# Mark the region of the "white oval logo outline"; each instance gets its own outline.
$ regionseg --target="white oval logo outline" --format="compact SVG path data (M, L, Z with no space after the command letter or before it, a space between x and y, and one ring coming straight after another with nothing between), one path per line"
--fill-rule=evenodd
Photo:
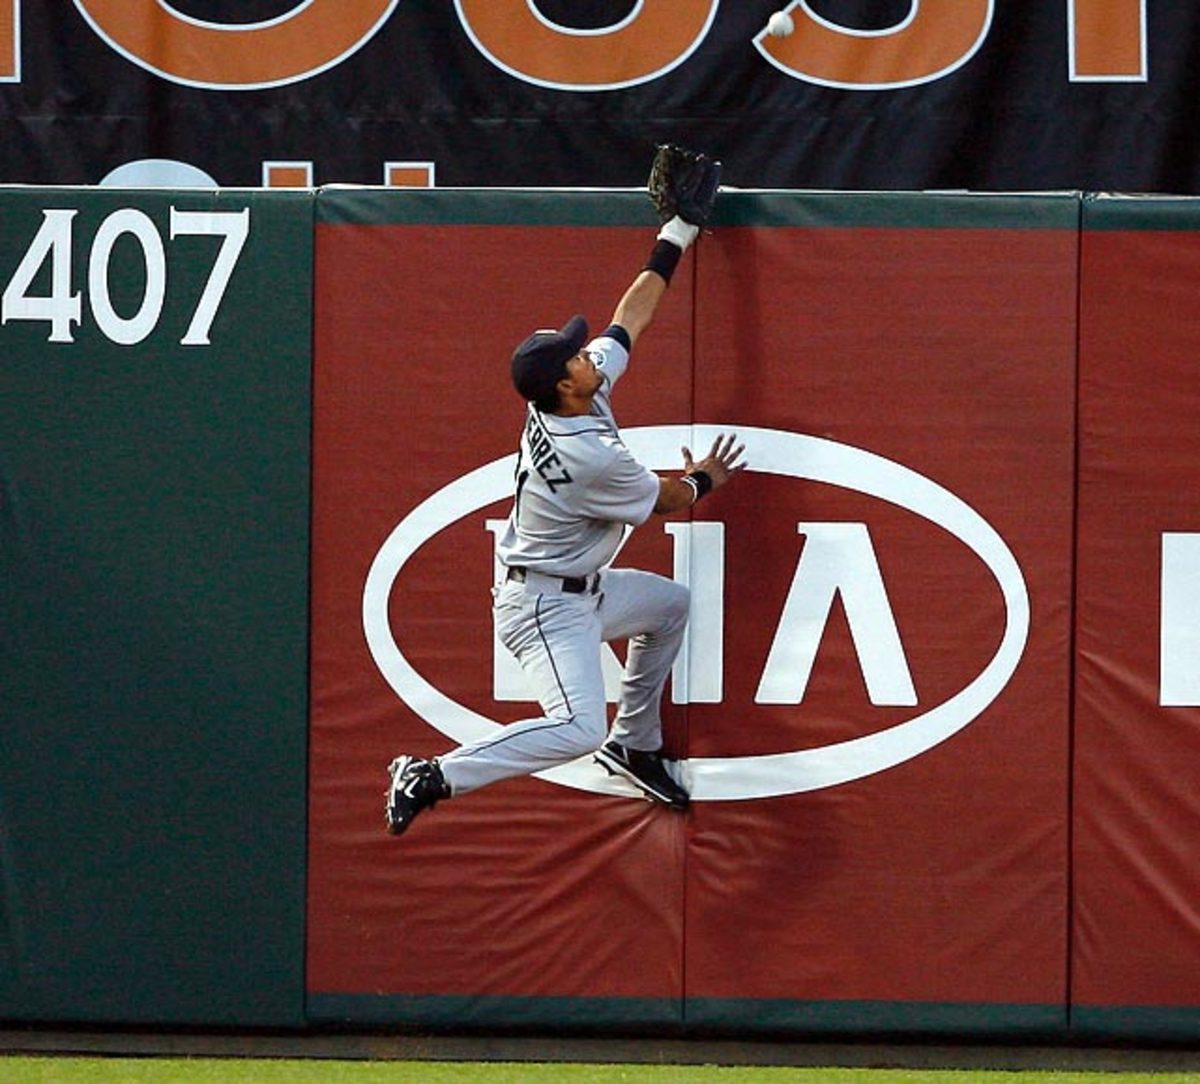
M904 763L942 743L980 716L1008 684L1023 655L1031 619L1028 594L1020 566L1001 536L978 512L945 488L905 466L865 450L823 438L772 429L745 426L673 425L630 428L621 433L633 456L653 470L679 470L679 446L705 447L721 433L735 430L747 446L748 470L829 484L881 499L937 524L968 547L988 568L1001 590L1006 616L1004 633L992 659L974 679L946 701L914 717L879 732L817 748L767 755L691 758L680 765L694 801L758 799L812 791L851 782ZM417 506L394 528L374 558L364 586L362 616L365 636L374 661L391 687L417 715L458 745L494 734L503 726L452 700L422 677L397 647L388 618L388 598L401 569L423 544L469 513L511 495L516 454L491 462L455 480ZM538 774L538 778L591 792L626 795L631 792L586 757Z

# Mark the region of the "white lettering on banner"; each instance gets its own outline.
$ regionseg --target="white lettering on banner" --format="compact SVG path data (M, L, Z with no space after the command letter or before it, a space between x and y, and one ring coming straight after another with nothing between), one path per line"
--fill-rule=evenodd
M213 236L223 238L189 327L181 341L181 345L210 345L209 333L250 232L250 211L248 207L239 212L211 212L181 211L172 206L170 213L170 235L172 240L182 236Z
M21 0L0 0L0 83L12 82L17 83L21 82L21 57L20 53L21 31L20 25L21 11Z
M691 594L689 620L678 656L672 670L672 701L677 704L694 703L719 703L723 698L723 674L725 554L724 524L715 522L688 521L665 524L665 529L674 541L673 579L689 587Z
M819 85L848 90L888 90L906 88L938 80L961 68L979 51L991 28L995 0L911 0L908 16L884 30L856 30L831 22L812 11L804 0L795 0L785 8L797 27L791 35L779 39L762 30L753 43L766 60L787 75Z
M949 699L887 729L823 747L759 756L693 758L682 765L694 800L745 800L816 790L873 775L918 756L958 733L987 709L1010 681L1023 655L1030 619L1028 595L1021 569L1003 539L974 509L938 484L904 466L860 449L821 438L772 429L736 426L747 447L748 471L824 483L883 500L932 522L965 545L990 571L1000 590L1004 608L1004 630L994 654L979 673ZM460 704L426 680L398 648L389 620L389 597L403 567L422 546L470 513L510 497L516 456L510 455L478 468L450 483L409 512L387 537L368 570L362 597L363 632L374 661L387 682L414 713L456 744L498 734L501 725ZM652 470L676 470L679 445L704 446L725 429L710 425L627 428L622 435L632 453ZM586 757L539 775L551 782L601 793L626 793Z
M170 159L156 159L139 159L124 163L114 168L100 180L99 186L113 188L204 188L211 189L220 187L215 179L204 171L188 163Z
M816 655L836 597L841 596L846 617L872 705L916 706L917 696L866 523L800 523L798 531L807 537L755 698L756 703L797 704L803 700Z
M125 208L114 211L101 222L93 239L88 260L88 295L98 330L117 345L136 345L150 336L159 324L165 302L168 272L166 251L160 234L150 217L140 210ZM46 209L40 226L0 297L0 325L20 321L48 323L48 342L69 344L75 342L72 325L82 324L82 293L72 290L75 209ZM250 208L235 212L183 211L171 206L169 232L171 241L183 236L215 236L223 239L181 345L210 346L210 332L250 231ZM123 317L115 309L110 294L110 268L116 243L123 237L131 237L141 248L145 272L143 294L133 317ZM49 294L31 294L36 277L49 262Z
M290 11L258 23L214 23L184 15L164 0L73 0L78 11L97 36L127 60L167 80L204 89L261 90L311 78L354 56L388 21L400 0L299 0ZM720 0L636 0L625 16L608 26L584 30L556 24L542 14L535 0L454 0L461 27L484 58L518 80L569 92L586 92L638 85L661 77L686 62L702 44L715 20ZM788 38L770 39L763 29L752 42L766 60L788 77L846 89L900 89L941 78L963 66L979 51L990 30L994 0L911 0L908 16L886 30L864 31L842 26L816 14L805 0L785 4L797 27ZM1145 0L1066 0L1069 79L1073 82L1146 81L1148 48ZM0 82L21 82L21 0L0 0Z
M493 698L498 702L526 702L534 699L517 661L503 646L493 630L492 649L493 670L492 685ZM507 522L500 519L486 519L484 528L493 535L493 554ZM500 565L496 559L493 580L498 585L500 573Z
M533 0L454 0L463 30L482 56L505 73L524 82L551 89L578 92L606 91L636 86L656 79L683 65L706 38L716 16L720 0L637 0L631 10L611 25L593 29L577 29L552 22L543 16Z
M112 342L122 345L134 345L146 339L157 324L162 312L166 290L166 257L162 240L152 221L144 212L133 209L124 209L107 216L94 237L89 263L88 282L93 314L100 329ZM139 308L134 316L127 319L120 316L112 305L109 290L109 265L117 240L126 235L133 237L141 247L145 272L144 294Z
M1146 82L1148 77L1147 17L1145 0L1067 0L1069 79L1073 82Z
M188 163L171 159L137 159L115 167L99 181L99 186L107 188L198 188L209 189L221 187L216 180L204 171ZM263 188L309 188L314 186L314 165L311 160L277 161L262 161L261 180ZM388 187L435 188L436 163L432 161L389 161L384 163L384 185Z
M1200 707L1200 534L1167 532L1162 535L1161 544L1159 705L1166 707Z
M71 325L82 321L82 293L71 292L73 267L72 224L78 211L74 209L48 209L43 212L43 222L14 272L0 300L0 324L15 321L43 321L51 325L48 340L53 343L73 343ZM34 280L47 258L51 267L49 295L36 296L29 294Z
M172 8L165 0L74 0L77 9L99 38L127 60L167 80L200 89L255 90L276 87L312 77L335 66L359 51L387 21L400 0L300 0L292 9L275 18L253 23L216 23L193 18Z

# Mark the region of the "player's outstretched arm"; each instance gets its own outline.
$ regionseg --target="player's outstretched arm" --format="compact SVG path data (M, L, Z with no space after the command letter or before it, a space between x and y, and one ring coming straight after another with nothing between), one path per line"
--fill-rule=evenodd
M677 218L665 224L659 231L649 259L617 304L610 322L625 328L630 337L631 346L650 324L680 260L699 232L697 228Z
M746 446L736 443L736 434L718 434L707 456L696 463L688 447L682 449L685 470L681 477L660 477L660 493L654 509L655 513L668 514L687 508L709 492L724 485L747 465L740 459Z
M644 270L639 273L616 306L611 322L624 328L629 335L632 345L651 323L658 305L667 290L668 281L654 271Z
M719 161L673 144L659 144L656 150L647 187L661 223L652 252L642 270L618 303L611 322L624 328L629 335L632 344L649 325L680 260L696 238L712 212L718 191L721 168Z

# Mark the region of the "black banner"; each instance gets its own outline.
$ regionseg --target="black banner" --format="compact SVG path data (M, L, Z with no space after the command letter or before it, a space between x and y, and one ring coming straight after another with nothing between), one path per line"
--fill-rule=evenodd
M745 187L896 189L1200 191L1199 7L1134 0L813 0L786 5L792 33L772 38L765 30L777 0L174 0L0 0L0 98L5 134L0 151L0 182L40 184L160 183L232 186L413 183L443 186L631 186L643 183L653 143L672 138L723 157L727 183Z

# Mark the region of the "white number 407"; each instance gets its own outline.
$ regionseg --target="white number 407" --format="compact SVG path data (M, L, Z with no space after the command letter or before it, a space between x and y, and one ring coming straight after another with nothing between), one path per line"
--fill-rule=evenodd
M159 323L166 295L167 263L163 241L151 218L141 211L127 208L115 211L102 221L93 241L88 262L88 293L92 313L101 332L116 344L133 345L145 340ZM5 289L0 302L0 324L15 321L45 321L50 326L49 342L73 343L72 325L82 321L82 293L72 291L73 220L78 212L73 209L45 209L42 224ZM209 333L250 230L250 208L235 212L182 211L170 208L170 238L198 235L222 237L222 242L195 311L180 344L184 345L209 345ZM128 317L116 312L109 291L109 266L117 240L127 235L140 245L145 267L145 286L138 310ZM31 296L32 282L49 260L49 293Z

